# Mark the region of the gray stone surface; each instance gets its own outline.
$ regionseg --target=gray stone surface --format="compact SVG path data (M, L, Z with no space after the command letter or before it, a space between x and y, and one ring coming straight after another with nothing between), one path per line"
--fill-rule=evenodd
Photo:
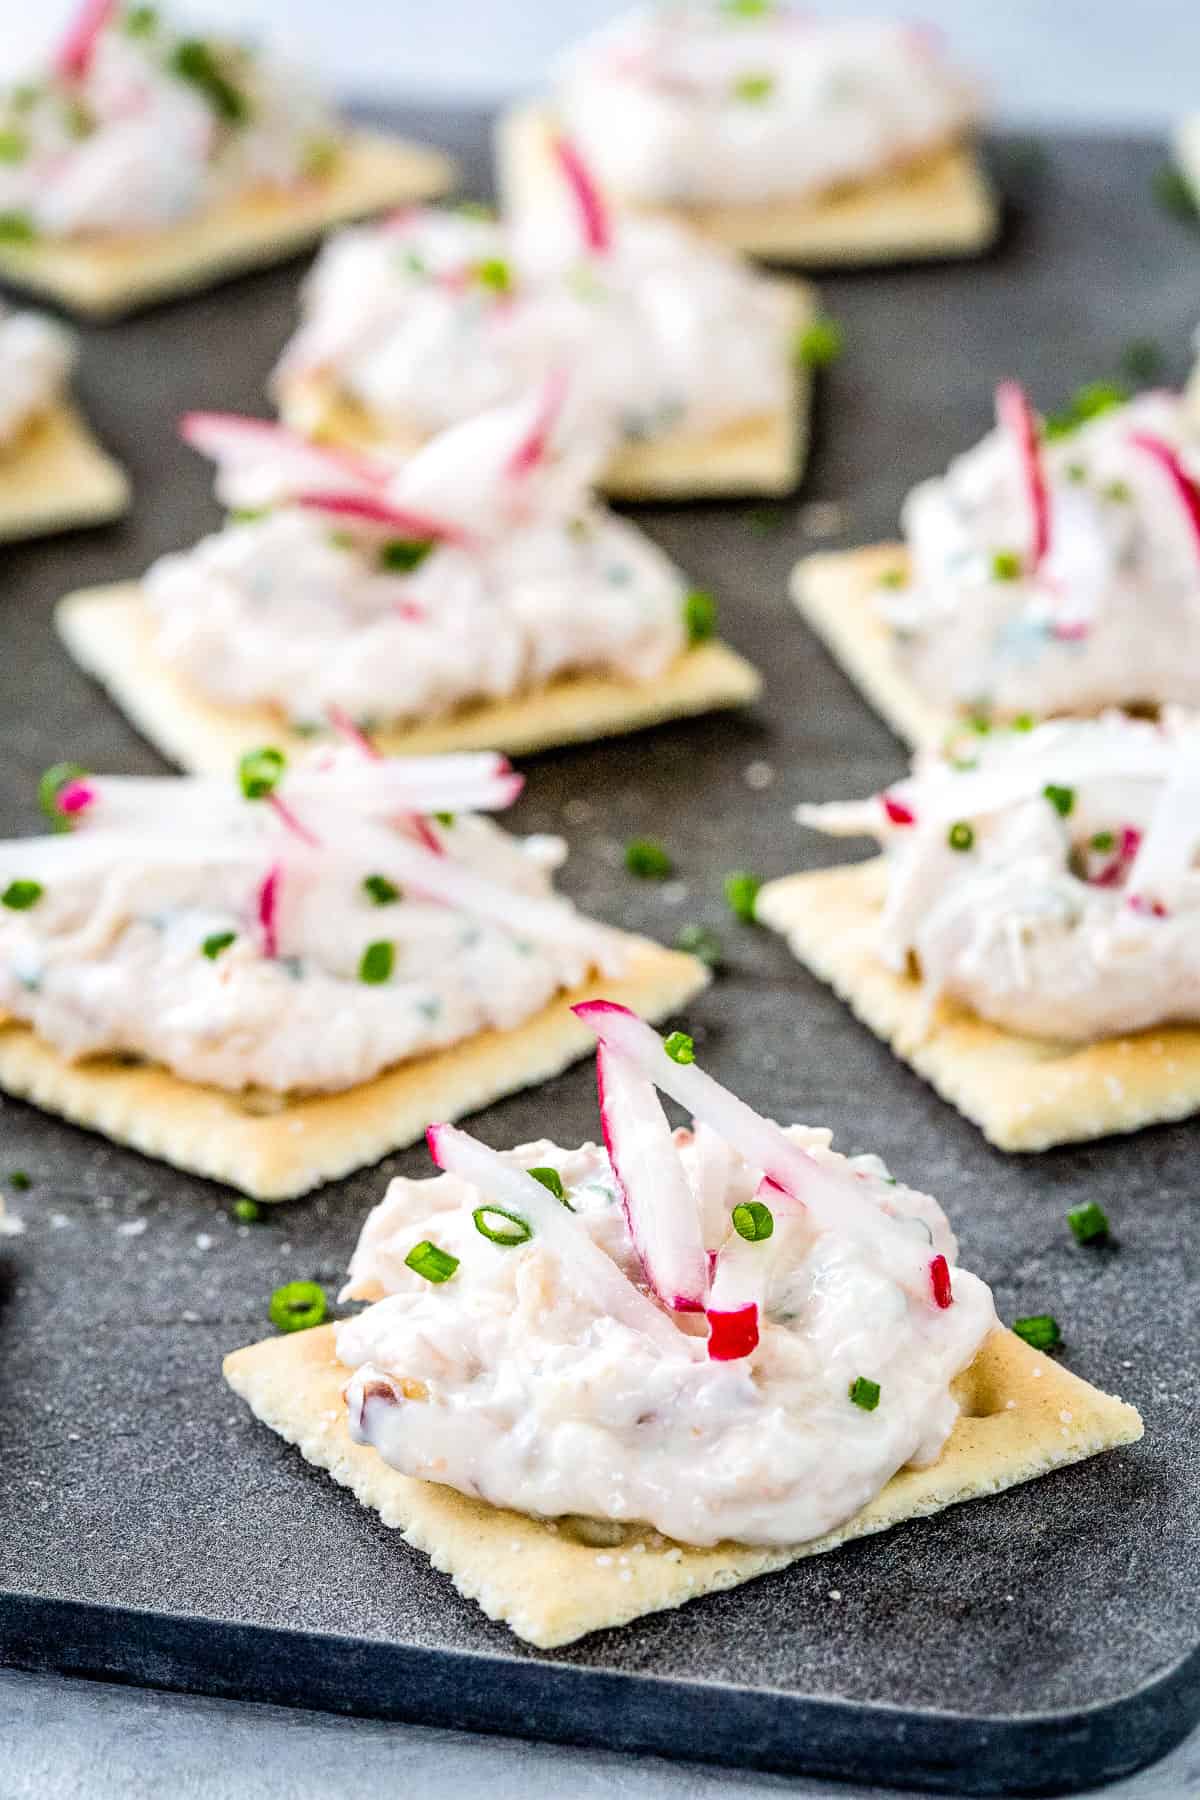
M1111 373L1131 335L1160 340L1170 377L1182 376L1200 273L1200 238L1158 215L1149 201L1152 145L1054 142L1040 171L999 150L1019 206L1005 250L984 264L828 280L824 299L848 330L849 354L823 385L814 471L798 506L651 509L646 527L723 600L726 632L768 671L769 697L754 718L703 722L535 761L516 826L564 830L575 848L565 883L592 912L667 937L694 918L721 930L728 972L688 1017L712 1069L771 1113L831 1124L842 1148L879 1148L898 1171L940 1195L961 1229L967 1263L993 1282L1002 1316L1052 1308L1063 1323L1070 1366L1138 1402L1148 1423L1142 1447L543 1658L487 1622L420 1559L251 1420L216 1375L223 1352L265 1331L269 1291L291 1275L336 1284L362 1215L391 1173L427 1166L417 1150L244 1228L231 1221L226 1194L7 1102L0 1106L0 1167L27 1169L34 1187L16 1200L26 1233L0 1241L0 1445L0 1585L17 1592L172 1615L470 1653L501 1711L512 1682L603 1670L627 1682L588 1727L599 1743L634 1742L660 1678L714 1684L713 1715L753 1694L1020 1718L1119 1701L1196 1649L1199 1476L1194 1467L1195 1125L1025 1161L998 1156L792 963L779 943L724 916L719 878L731 866L775 874L837 854L789 822L795 800L863 793L898 772L901 753L799 624L783 594L790 561L815 541L814 500L834 503L845 543L890 533L903 491L985 428L993 380L1019 372L1042 405L1057 404L1078 381ZM36 830L31 791L39 769L65 755L97 768L154 769L156 760L62 656L49 630L52 600L69 586L131 574L215 521L206 469L172 440L172 420L188 405L251 407L294 314L295 269L88 335L82 386L91 414L138 480L136 516L116 529L5 554L0 700L8 754L0 768L0 830ZM70 1688L65 1715L144 1728L173 1716L193 1746L211 1729L248 1746L255 1718L270 1741L344 1743L347 1726L148 1697ZM478 1128L493 1143L596 1132L591 1073L584 1068L491 1110ZM0 1638L26 1659L162 1679L163 1662L130 1630L86 1647L23 1630L14 1602L0 1603ZM205 1677L218 1688L312 1699L320 1650L279 1670L235 1660ZM678 858L676 883L636 884L619 867L619 844L644 831L661 835ZM1098 1194L1111 1212L1121 1248L1097 1256L1074 1247L1062 1216L1071 1203ZM524 1767L586 1769L598 1792L610 1765L484 1748L459 1750L494 1785ZM381 1756L441 1740L360 1727ZM14 1677L2 1695L26 1720L21 1780L29 1766L28 1685ZM773 776L763 791L746 781L754 763ZM888 1766L905 1773L903 1729ZM544 1712L513 1723L554 1729ZM1134 1728L1117 1756L1137 1758Z

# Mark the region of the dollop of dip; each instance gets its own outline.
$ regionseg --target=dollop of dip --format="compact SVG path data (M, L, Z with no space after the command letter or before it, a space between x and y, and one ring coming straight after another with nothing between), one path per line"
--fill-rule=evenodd
M334 706L361 723L435 717L469 701L500 699L572 672L599 671L638 683L655 679L683 652L689 642L687 582L658 546L593 501L588 481L605 453L604 440L573 424L565 390L550 383L542 395L476 417L441 434L399 467L319 450L270 427L237 420L214 451L221 459L218 493L235 512L224 529L185 554L166 557L149 571L143 587L156 624L156 651L197 689L222 704L267 703L304 725L321 725Z
M1126 403L1102 387L1080 392L1076 416L1037 422L1019 391L1001 390L1000 423L979 445L911 493L902 512L910 568L898 569L876 596L896 662L937 707L1003 720L1026 714L1093 714L1113 705L1200 704L1200 434L1183 401L1170 392L1150 392Z
M646 1525L684 1543L794 1544L818 1537L853 1516L903 1465L936 1461L958 1413L951 1386L996 1322L989 1289L959 1268L953 1272L953 1304L943 1310L906 1291L891 1260L893 1245L954 1260L956 1243L937 1201L895 1182L879 1158L837 1156L826 1131L792 1125L783 1136L810 1160L817 1180L834 1180L875 1224L869 1239L820 1227L802 1205L787 1212L777 1196L769 1240L747 1243L734 1226L761 1193L761 1173L706 1124L674 1133L674 1146L709 1258L762 1259L757 1341L746 1354L718 1361L706 1339L704 1313L672 1311L654 1294L631 1232L628 1204L607 1151L590 1143L572 1151L546 1139L497 1156L503 1171L535 1169L561 1183L563 1219L558 1233L534 1224L521 1242L508 1195L450 1172L432 1180L396 1179L365 1224L342 1297L375 1302L337 1328L337 1356L354 1372L346 1391L351 1431L400 1471L527 1514ZM598 1251L620 1293L607 1295L583 1251Z
M793 403L795 318L788 296L731 256L673 225L598 214L599 199L589 191L593 243L572 213L550 204L514 227L437 209L414 209L387 223L344 231L325 245L304 292L305 319L276 372L280 397L303 376L321 375L396 433L418 438L524 394L557 368L570 368L579 403L622 439L637 442L719 429L736 421L775 416Z
M170 26L157 6L87 0L48 70L0 93L0 238L13 242L50 238L106 239L160 231L198 214L224 198L257 190L293 188L324 177L337 160L340 129L322 97L295 68L246 45L185 35Z
M63 396L77 354L75 338L71 332L52 319L31 311L12 312L0 304L0 453L16 443L31 423L51 409Z
M1111 713L1093 721L1054 721L1027 731L996 731L917 758L912 776L862 803L802 806L796 817L828 834L876 836L887 857L887 895L879 923L878 954L895 971L916 970L932 1003L946 993L981 1017L1013 1031L1059 1041L1085 1042L1200 1017L1200 738L1193 718L1169 714L1157 725Z
M586 39L560 65L555 93L556 110L605 185L624 198L654 205L752 204L803 197L887 173L960 138L979 110L972 88L948 65L928 27L873 21L824 23L774 0L683 0L676 4L637 7Z
M243 763L242 785L209 778L68 777L52 787L55 816L74 830L0 844L0 1012L24 1021L71 1060L107 1054L149 1059L190 1080L230 1090L261 1089L277 1094L346 1089L405 1059L452 1044L487 1028L513 1028L596 967L622 967L622 943L553 894L552 873L566 852L558 839L515 840L469 809L507 804L521 785L498 757L376 760L355 742L319 751L281 774L278 753L258 752Z

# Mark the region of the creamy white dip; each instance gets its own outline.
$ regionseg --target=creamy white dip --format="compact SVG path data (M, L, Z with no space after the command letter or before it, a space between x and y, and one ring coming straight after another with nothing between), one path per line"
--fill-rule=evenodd
M626 440L643 441L678 432L704 433L741 420L776 414L793 403L795 317L787 297L730 255L669 224L616 217L607 251L585 249L577 220L551 206L514 228L435 209L413 210L391 223L345 231L325 245L304 293L305 318L276 375L281 395L296 376L320 372L377 418L401 433L423 435L523 394L556 369L570 369L578 403Z
M959 138L977 113L977 99L967 83L947 64L927 27L878 21L824 22L772 0L697 1L635 8L585 40L560 65L555 93L557 112L605 184L620 195L648 204L679 205L758 203L807 195L878 175Z
M7 311L0 303L0 452L17 441L30 423L61 401L76 358L76 341L72 333L52 319L36 313Z
M878 602L897 662L935 705L1002 719L1026 714L1090 714L1115 705L1200 702L1200 535L1171 476L1139 440L1148 435L1178 453L1183 467L1200 484L1200 435L1177 396L1157 391L1103 412L1092 421L1039 445L1048 517L1049 549L1036 563L1030 551L1030 508L1021 458L1012 433L1001 426L950 466L945 476L924 482L910 494L901 516L911 564L906 585L880 588Z
M887 895L879 927L878 954L894 970L917 969L931 1001L946 993L985 1019L1015 1031L1058 1040L1087 1041L1200 1017L1200 879L1194 861L1200 842L1200 741L1194 723L1169 716L1161 727L1113 714L1094 721L1064 721L957 742L950 756L919 757L911 777L865 803L800 807L801 822L838 835L875 835L887 855Z
M230 524L188 553L165 558L148 572L144 589L156 622L156 651L195 687L219 703L269 703L302 724L321 725L335 705L362 723L433 717L468 701L496 699L544 685L558 675L592 669L643 683L660 675L687 646L686 581L658 546L590 497L589 477L599 459L587 434L559 428L539 467L515 474L508 469L516 446L537 428L537 400L477 417L440 435L400 467L386 487L389 502L462 528L470 540L415 548L416 567L396 567L395 546L406 534L362 520L316 512L285 498L269 441L260 459L221 474L221 497L234 506L271 506L264 516Z
M757 1349L735 1362L708 1360L702 1314L672 1314L648 1300L677 1330L653 1334L596 1307L557 1250L537 1234L518 1246L497 1245L479 1233L472 1214L492 1197L451 1174L428 1180L397 1179L365 1224L343 1297L376 1301L337 1329L337 1352L353 1373L347 1392L351 1432L401 1471L525 1513L647 1524L684 1543L799 1544L852 1517L903 1465L936 1460L959 1411L950 1386L996 1323L989 1289L956 1268L953 1305L938 1311L907 1293L890 1272L885 1250L776 1212L769 1286ZM606 1152L590 1144L573 1151L542 1140L505 1154L508 1164L557 1170L577 1225L641 1292L642 1277ZM953 1261L956 1242L936 1201L894 1182L877 1156L846 1159L829 1150L830 1133L793 1125L787 1135L920 1242ZM731 1239L731 1209L754 1198L759 1176L705 1126L675 1134L711 1250ZM451 1278L435 1285L405 1265L406 1255L426 1239L459 1261ZM861 1378L879 1385L874 1411L852 1402L849 1388Z
M355 750L323 750L280 783L292 816L320 840L315 846L298 836L270 803L245 801L232 783L171 778L143 782L101 777L85 785L95 795L70 834L0 843L0 1011L24 1020L71 1060L108 1053L146 1058L187 1079L233 1090L338 1091L368 1079L391 1065L489 1029L515 1027L598 964L621 965L621 945L553 894L552 874L566 852L559 839L513 839L485 818L457 812L449 823L425 823L437 849L422 848L410 829L370 815L344 781L363 760ZM456 902L422 887L422 867L433 863L432 876L468 884ZM368 780L389 778L390 764L365 762Z
M264 186L291 187L322 176L337 156L338 126L324 101L297 69L248 46L189 36L168 24L157 6L114 5L96 33L71 33L51 70L0 94L0 232L12 239L44 237L102 238L161 230L197 214L221 198Z

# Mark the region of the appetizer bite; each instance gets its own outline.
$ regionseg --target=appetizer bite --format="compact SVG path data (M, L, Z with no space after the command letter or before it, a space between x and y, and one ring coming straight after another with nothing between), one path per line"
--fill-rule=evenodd
M885 853L877 859L773 882L759 890L756 917L785 935L799 959L836 989L860 1018L1003 1150L1037 1150L1187 1116L1200 1109L1200 888L1195 865L1200 839L1200 735L1193 721L1169 714L1157 725L1112 713L1098 720L1051 722L1026 731L996 730L917 757L912 775L865 802L800 807L799 821L831 835L875 837Z
M998 1326L989 1288L956 1264L957 1243L938 1203L894 1180L879 1157L835 1154L827 1131L768 1121L702 1071L685 1033L662 1039L625 1007L601 1000L575 1008L600 1041L598 1075L604 1147L565 1148L548 1139L500 1153L446 1124L427 1134L440 1179L396 1179L363 1228L342 1298L371 1302L357 1317L235 1351L225 1362L226 1379L263 1420L429 1554L462 1592L531 1643L549 1647L751 1578L851 1539L1003 1488L1142 1435L1135 1409L1092 1388ZM656 1088L694 1115L693 1127L671 1132Z
M490 406L519 398L559 368L569 370L579 405L615 439L599 482L610 494L632 500L788 492L800 482L807 448L812 383L804 352L815 316L812 292L798 282L762 277L728 254L672 224L613 217L572 145L557 140L553 191L545 210L519 229L469 213L411 209L382 224L343 232L325 248L305 289L304 320L275 372L275 396L285 421L329 441L366 449L380 443L406 449Z
M1005 722L1048 715L1094 715L1109 707L1156 708L1169 703L1200 705L1200 432L1178 395L1156 390L1126 401L1122 391L1102 384L1080 390L1067 413L1041 422L1021 387L1010 381L996 391L997 426L979 445L910 493L902 514L906 543L805 558L794 571L793 593L801 611L891 727L912 745L937 744L964 720Z
M480 814L508 806L523 785L502 758L489 755L387 761L350 728L345 746L315 750L294 766L271 746L244 756L235 779L93 777L66 764L47 771L40 793L56 834L0 843L0 1088L107 1136L263 1199L286 1199L418 1138L431 1112L457 1115L557 1073L585 1051L589 1035L569 1009L601 980L660 1017L701 990L709 974L696 960L591 922L553 892L553 872L566 855L559 838L512 839Z
M158 5L82 0L75 20L45 69L0 93L0 274L85 314L115 316L167 296L201 288L242 269L285 260L336 223L449 189L454 171L445 156L386 135L343 126L304 73L251 45L191 35L170 23Z
M129 484L122 470L100 447L70 400L70 380L78 352L74 335L55 321L34 312L13 312L0 303L0 541L10 541L108 521L126 512L129 501Z
M187 553L162 559L141 583L86 591L63 602L58 620L66 645L160 750L192 770L216 772L263 739L287 744L348 717L394 753L492 747L512 752L618 733L664 720L751 701L760 689L756 671L714 637L715 608L644 535L594 502L588 484L605 448L568 417L565 385L552 377L541 394L449 428L405 463L319 446L263 421L201 414L183 422L187 441L218 460L218 495L233 511L224 529Z
M777 0L681 0L675 4L639 6L586 39L562 61L550 101L519 108L501 121L497 148L499 185L507 207L518 217L537 210L545 190L548 150L558 129L571 134L610 198L625 208L680 220L731 248L783 262L835 265L965 255L985 249L998 228L996 205L970 141L980 113L976 92L946 60L929 27L876 21L822 22Z

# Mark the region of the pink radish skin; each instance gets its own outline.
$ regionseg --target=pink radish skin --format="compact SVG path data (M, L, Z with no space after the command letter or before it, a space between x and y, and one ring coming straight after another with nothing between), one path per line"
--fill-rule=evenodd
M301 822L287 802L277 793L273 793L268 796L268 801L273 810L288 830L302 841L314 848L320 848L320 839Z
M613 237L610 213L591 171L572 142L560 133L555 133L551 140L552 150L561 171L573 194L578 210L586 247L593 253L606 254L612 249Z
M327 715L333 728L344 740L358 749L365 758L374 761L383 761L383 756L366 735L340 706L332 703L327 709ZM419 813L404 813L401 823L413 832L424 846L435 854L444 854L443 849L436 835Z
M82 81L89 73L99 38L116 16L119 0L84 0L55 57L54 66L58 75L67 81Z
M298 506L382 528L415 540L426 540L468 548L476 542L472 536L458 527L422 514L396 507L376 497L321 491L304 491L293 496Z
M262 934L264 955L272 960L278 955L277 920L279 893L282 877L281 865L276 864L271 868L260 887L257 900L258 921Z
M80 779L76 779L66 783L60 790L57 796L56 803L59 812L69 817L78 815L91 807L97 799L96 789L88 782Z
M566 372L560 369L551 374L545 384L540 405L531 429L511 455L505 471L516 480L527 476L545 460L553 432L564 405L569 384Z
M1018 450L1031 518L1031 567L1036 571L1048 553L1050 545L1050 521L1049 498L1042 461L1037 422L1027 395L1018 383L1009 380L997 387L995 401L998 424L1013 438Z
M651 1290L672 1311L703 1312L708 1291L707 1260L701 1235L699 1210L654 1085L624 1058L601 1044L597 1053L597 1086L604 1140L622 1200L629 1232Z
M1178 453L1169 443L1149 433L1139 432L1130 435L1130 443L1155 459L1170 479L1177 496L1191 526L1197 552L1200 553L1200 485L1185 469Z
M192 412L180 419L180 437L191 448L217 462L233 464L275 455L305 472L295 477L313 487L322 480L351 481L358 487L374 492L386 486L392 475L391 469L359 453L317 445L290 429L265 420L235 414Z

